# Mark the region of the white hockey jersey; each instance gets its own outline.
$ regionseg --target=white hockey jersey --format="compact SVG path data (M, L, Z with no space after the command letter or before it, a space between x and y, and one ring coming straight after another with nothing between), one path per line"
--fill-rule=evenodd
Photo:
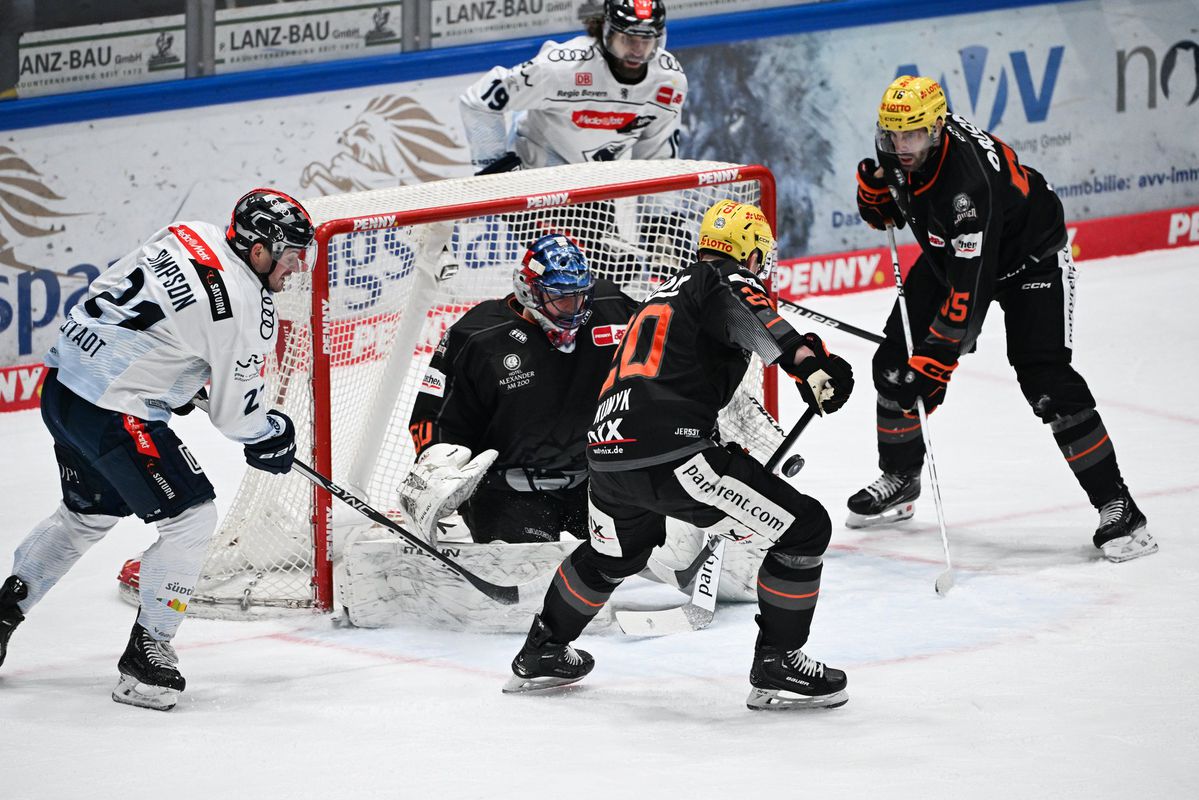
M271 294L227 244L222 229L205 222L179 222L161 230L94 280L85 299L72 308L44 362L59 369L58 381L94 405L145 419L165 420L211 379L209 416L216 427L231 439L248 444L276 434L266 415L262 369L265 356L274 347L277 319Z
M649 64L645 78L634 84L619 82L605 60L598 41L586 34L560 44L546 41L535 58L512 68L496 66L460 97L461 111L474 165L485 167L509 150L514 150L526 168L618 159L677 158L677 133L688 84L679 62L668 51L660 51ZM505 112L517 112L515 130L510 141Z

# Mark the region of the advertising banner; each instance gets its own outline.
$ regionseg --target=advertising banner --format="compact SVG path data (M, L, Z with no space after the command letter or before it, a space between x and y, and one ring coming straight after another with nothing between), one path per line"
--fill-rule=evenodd
M215 72L219 74L254 69L402 51L401 40L402 0L364 4L344 4L320 0L305 0L278 5L216 10L215 15Z
M124 22L23 33L18 44L19 79L16 89L19 98L181 78L184 76L186 55L183 14Z
M490 41L500 38L516 38L540 36L556 36L561 40L563 32L582 31L582 20L592 16L602 16L603 0L487 0L483 2L463 0L431 0L429 5L431 46L435 48ZM667 2L667 22L683 18L804 4L803 0L675 0ZM806 0L807 4L829 0Z

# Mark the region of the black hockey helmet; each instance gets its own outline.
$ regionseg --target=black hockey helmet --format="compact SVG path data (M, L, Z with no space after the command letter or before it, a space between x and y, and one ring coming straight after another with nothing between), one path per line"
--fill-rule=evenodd
M270 250L273 261L277 262L288 248L305 252L313 242L315 233L314 226L308 213L299 202L281 191L271 188L256 188L243 195L235 205L226 234L226 239L231 248L249 265L250 252L254 245L261 242Z
M638 63L648 63L665 45L666 12L663 0L605 0L602 42L605 51L617 60Z
M665 33L666 12L664 0L605 0L604 9L605 24L612 29L628 35L643 37L662 37Z

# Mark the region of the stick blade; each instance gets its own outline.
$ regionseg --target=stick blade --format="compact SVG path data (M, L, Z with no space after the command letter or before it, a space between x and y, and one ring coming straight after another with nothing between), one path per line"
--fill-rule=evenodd
M955 581L955 576L952 569L946 569L936 579L934 588L937 594L943 597L947 595L950 590L954 587Z
M640 611L624 609L615 611L614 616L622 632L628 635L654 637L705 629L714 617L714 613L689 603L678 607L647 611Z

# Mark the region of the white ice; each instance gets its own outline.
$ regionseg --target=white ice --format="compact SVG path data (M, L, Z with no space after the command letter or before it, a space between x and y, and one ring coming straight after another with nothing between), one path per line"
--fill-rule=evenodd
M378 630L333 629L327 617L247 623L188 620L176 640L189 686L176 710L165 714L115 704L108 698L134 610L118 598L115 577L123 561L149 544L154 532L136 520L125 521L89 553L17 630L0 675L0 798L213 798L624 797L1199 797L1199 539L1194 535L1199 474L1198 347L1199 248L1082 263L1076 318L1076 365L1087 378L1117 449L1121 467L1162 548L1155 556L1119 565L1101 561L1089 540L1097 520L1046 430L1028 410L1004 357L1000 308L994 306L977 354L965 359L931 425L958 584L947 598L936 597L932 583L944 566L935 515L927 492L913 521L887 530L853 533L842 526L845 498L876 476L869 343L835 331L819 331L858 371L858 392L841 414L815 421L799 443L808 463L795 481L829 507L835 522L809 654L848 671L850 703L839 710L801 713L749 712L744 705L754 630L752 606L722 606L708 630L658 639L585 634L579 643L598 659L594 673L577 687L546 695L502 696L499 690L521 637L438 632L414 627ZM2 559L56 505L58 487L49 439L35 410L0 416L3 457ZM195 414L176 426L215 481L221 501L230 501L242 470L240 451ZM879 330L893 294L880 291L805 303L860 327ZM799 397L784 387L784 422L796 419Z

